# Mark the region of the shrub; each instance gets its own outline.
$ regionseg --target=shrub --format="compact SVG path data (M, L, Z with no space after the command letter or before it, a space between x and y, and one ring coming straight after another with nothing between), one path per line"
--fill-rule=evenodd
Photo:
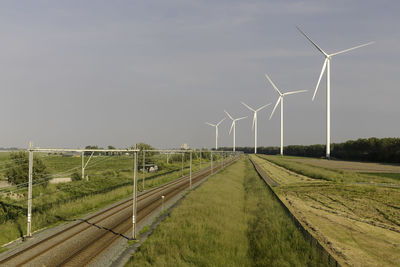
M11 163L7 165L7 169L5 175L9 183L15 184L28 183L29 163L28 153L21 151L17 152L10 153L10 159ZM37 157L34 157L33 162L33 174L32 178L34 183L40 183L46 185L49 179L47 170L45 165L41 159Z

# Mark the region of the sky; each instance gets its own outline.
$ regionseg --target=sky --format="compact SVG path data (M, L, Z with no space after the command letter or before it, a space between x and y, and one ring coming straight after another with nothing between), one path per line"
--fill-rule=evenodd
M0 147L27 147L30 140L38 147L66 147L75 148L90 145L125 147L142 141L160 148L173 148L185 143L192 147L213 147L215 143L215 129L205 124L217 122L226 116L225 109L235 117L249 116L246 120L238 121L236 131L236 146L253 146L252 115L239 101L255 107L273 103L258 115L258 146L275 146L280 144L280 109L268 120L278 95L264 77L267 72L281 91L308 90L308 92L285 97L284 114L284 144L325 144L326 86L323 78L315 100L311 100L325 58L296 30L297 25L310 36L321 48L330 53L371 41L375 44L334 57L331 62L331 142L370 137L398 137L400 130L399 118L400 80L400 1L345 0L331 1L312 0L308 1L281 0L267 1L193 1L189 0L153 1L1 1L0 6L0 58L1 118ZM227 118L220 126L219 146L232 146L233 136L228 134L231 123Z

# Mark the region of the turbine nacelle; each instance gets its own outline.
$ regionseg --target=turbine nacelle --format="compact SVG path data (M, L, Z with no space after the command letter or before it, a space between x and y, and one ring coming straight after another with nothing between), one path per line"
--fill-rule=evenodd
M257 113L266 107L272 104L270 103L269 103L258 108L259 109L254 109L247 105L246 103L242 102L241 102L245 107L249 109L249 110L254 112L252 125L252 129L253 131L256 123L257 117Z
M232 124L230 129L229 134L231 134L233 128L236 124L236 120L237 121L247 118L247 116L245 117L243 117L235 119L225 110L224 111L232 121Z
M301 90L288 92L284 93L281 93L277 87L273 82L270 77L266 74L265 75L266 77L269 81L275 90L279 93L279 97L277 101L271 114L269 119L271 119L277 107L282 100L283 102L283 99L285 96L299 93L303 92L307 92L307 90Z
M313 41L312 41L310 37L303 32L299 27L296 27L300 33L308 39L314 47L318 50L325 56L325 60L322 69L313 95L312 100L314 100L319 87L320 82L328 64L329 64L332 57L346 52L360 48L374 43L375 42L371 42L363 44L353 47L343 50L330 54L327 53Z
M204 124L206 124L210 126L215 127L216 131L216 150L217 148L218 132L218 126L227 118L224 118L217 123L218 124L212 124L207 122Z

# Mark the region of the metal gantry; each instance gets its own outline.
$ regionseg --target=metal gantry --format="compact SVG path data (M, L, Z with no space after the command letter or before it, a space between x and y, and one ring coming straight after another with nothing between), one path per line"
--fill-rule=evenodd
M29 156L28 193L27 230L27 235L29 238L32 234L32 230L31 226L32 222L32 195L33 173L33 160L34 152L45 152L49 153L54 152L66 152L81 153L83 159L84 152L92 152L87 162L82 159L82 178L84 178L84 170L94 153L105 152L119 152L133 154L133 191L132 195L133 201L132 214L132 238L136 240L137 224L137 195L138 157L139 149L69 149L47 148L34 148L31 141L28 148ZM193 170L192 166L193 162L193 150L142 150L143 154L143 190L145 187L144 181L145 157L146 152L158 152L171 154L173 153L178 154L182 154L182 159L183 159L185 153L190 153L189 180L189 188L192 189L192 174ZM216 151L210 150L211 164L211 173L214 173L214 153L222 153L222 165L224 161L227 151ZM201 163L202 153L205 152L200 149L200 165ZM182 171L183 169L183 160L182 160Z
M133 231L132 236L135 240L136 236L136 211L137 189L137 157L138 149L69 149L47 148L34 148L32 142L30 142L28 150L29 156L28 191L28 199L27 222L27 237L32 237L32 230L31 226L32 220L32 197L33 163L33 156L34 152L45 152L49 153L54 152L73 152L77 153L92 152L92 156L96 152L122 152L132 154L134 155L133 178L133 225ZM82 167L82 175L84 175L84 168L86 165ZM84 163L84 161L81 162Z

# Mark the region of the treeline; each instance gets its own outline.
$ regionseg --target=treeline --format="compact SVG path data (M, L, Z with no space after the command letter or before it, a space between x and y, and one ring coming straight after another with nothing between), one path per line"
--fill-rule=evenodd
M381 162L392 163L400 163L400 138L378 138L372 137L372 138L352 140L347 141L343 143L335 143L331 144L331 157L337 159L359 161ZM326 145L317 144L315 145L290 145L284 147L284 154L286 155L310 157L319 157L317 158L325 157L326 149ZM258 147L257 153L273 155L280 153L280 147ZM254 153L254 147L237 147L236 150L246 153ZM231 150L232 148L223 147L224 150Z

